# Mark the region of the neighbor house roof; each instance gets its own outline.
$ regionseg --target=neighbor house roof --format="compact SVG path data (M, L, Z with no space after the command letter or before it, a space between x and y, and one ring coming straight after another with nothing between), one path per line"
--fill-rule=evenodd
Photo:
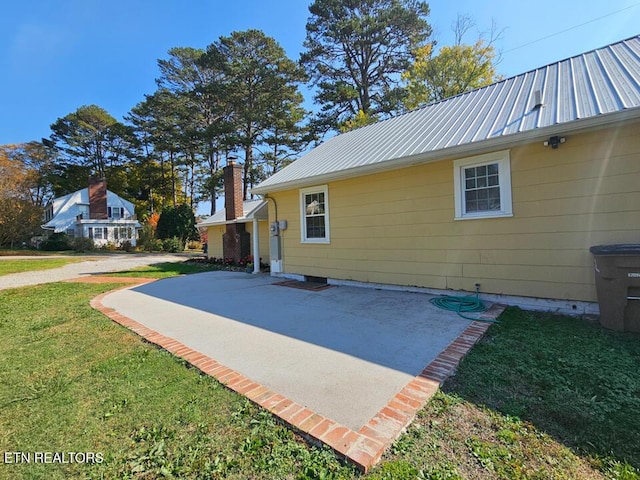
M624 119L640 117L640 35L500 81L491 85L430 104L420 109L333 137L255 187L251 192L260 194L344 178L452 157L504 148L529 140L607 125Z
M198 226L208 226L221 225L235 223L245 223L255 220L253 219L264 220L268 219L267 203L265 200L255 199L253 200L248 200L243 202L243 216L236 219L227 221L226 218L226 214L224 209L216 211L216 213L198 224Z
M56 232L62 232L76 223L78 212L76 205L89 205L89 189L85 188L66 195L55 198L51 202L53 205L53 217L46 223L40 226L44 229L50 230L52 229ZM127 211L129 215L133 215L135 211L134 205L111 191L107 190L107 204L111 207L122 207ZM134 219L130 219L136 228L141 228L141 225ZM95 220L95 222L105 222L105 220Z

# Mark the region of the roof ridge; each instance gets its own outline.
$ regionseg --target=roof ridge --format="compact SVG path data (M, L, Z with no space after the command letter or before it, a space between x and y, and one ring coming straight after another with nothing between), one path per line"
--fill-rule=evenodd
M583 57L590 54L607 49L615 45L621 44L637 38L640 39L640 33L627 38L596 48L555 61L539 67L528 70L524 72L501 79L490 84L457 94L453 96L434 101L428 104L412 109L407 112L382 120L382 121L397 117L398 116L416 111L463 96L467 95L480 90L488 88L501 83L506 82L531 73L547 69L552 66L561 64L562 63L576 58Z

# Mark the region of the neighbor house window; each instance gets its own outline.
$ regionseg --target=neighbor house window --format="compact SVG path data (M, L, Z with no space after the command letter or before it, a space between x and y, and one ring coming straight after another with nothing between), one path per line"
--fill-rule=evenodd
M511 183L509 150L460 159L454 162L455 219L464 219L512 216Z
M108 217L114 219L119 219L124 218L124 208L122 207L108 207Z
M328 190L327 186L311 187L300 190L301 214L301 241L307 243L329 243L329 222L328 199Z

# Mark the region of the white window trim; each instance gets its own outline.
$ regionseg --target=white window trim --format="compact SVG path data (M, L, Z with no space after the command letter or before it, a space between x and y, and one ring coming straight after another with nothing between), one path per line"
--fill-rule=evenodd
M513 217L512 202L512 195L509 150L490 153L456 160L453 162L454 170L454 178L455 220L465 220L482 218ZM498 211L465 213L464 196L465 188L463 184L464 177L462 173L463 169L468 167L479 166L498 162L500 191L500 200L501 210Z
M326 244L330 244L329 211L328 185L322 185L318 186L301 189L299 196L300 200L301 232L301 243ZM313 193L324 193L325 203L325 209L324 213L325 221L325 238L306 238L306 208L304 200L305 196Z

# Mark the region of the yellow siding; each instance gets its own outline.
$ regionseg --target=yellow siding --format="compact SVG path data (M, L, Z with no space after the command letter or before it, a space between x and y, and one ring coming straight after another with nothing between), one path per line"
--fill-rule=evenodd
M208 245L207 256L210 258L214 257L219 258L223 258L223 248L222 237L225 231L225 225L208 226ZM269 227L267 221L259 221L259 247L262 263L269 264ZM249 233L251 237L251 243L253 240L253 222L246 223L246 229ZM252 243L250 248L252 253L253 246Z
M209 226L207 230L208 235L207 254L208 258L223 258L223 248L222 237L225 231L225 225L217 225L215 226Z
M483 292L536 297L596 301L590 245L606 243L640 243L640 124L636 122L623 127L567 136L567 141L557 149L545 148L541 141L510 149L514 217L454 221L453 159L328 183L331 244L303 244L300 239L299 190L276 192L270 195L277 203L279 220L288 219L288 229L282 233L284 271L289 273L359 281L473 291L475 283L480 283ZM274 209L270 203L270 218L274 220Z

